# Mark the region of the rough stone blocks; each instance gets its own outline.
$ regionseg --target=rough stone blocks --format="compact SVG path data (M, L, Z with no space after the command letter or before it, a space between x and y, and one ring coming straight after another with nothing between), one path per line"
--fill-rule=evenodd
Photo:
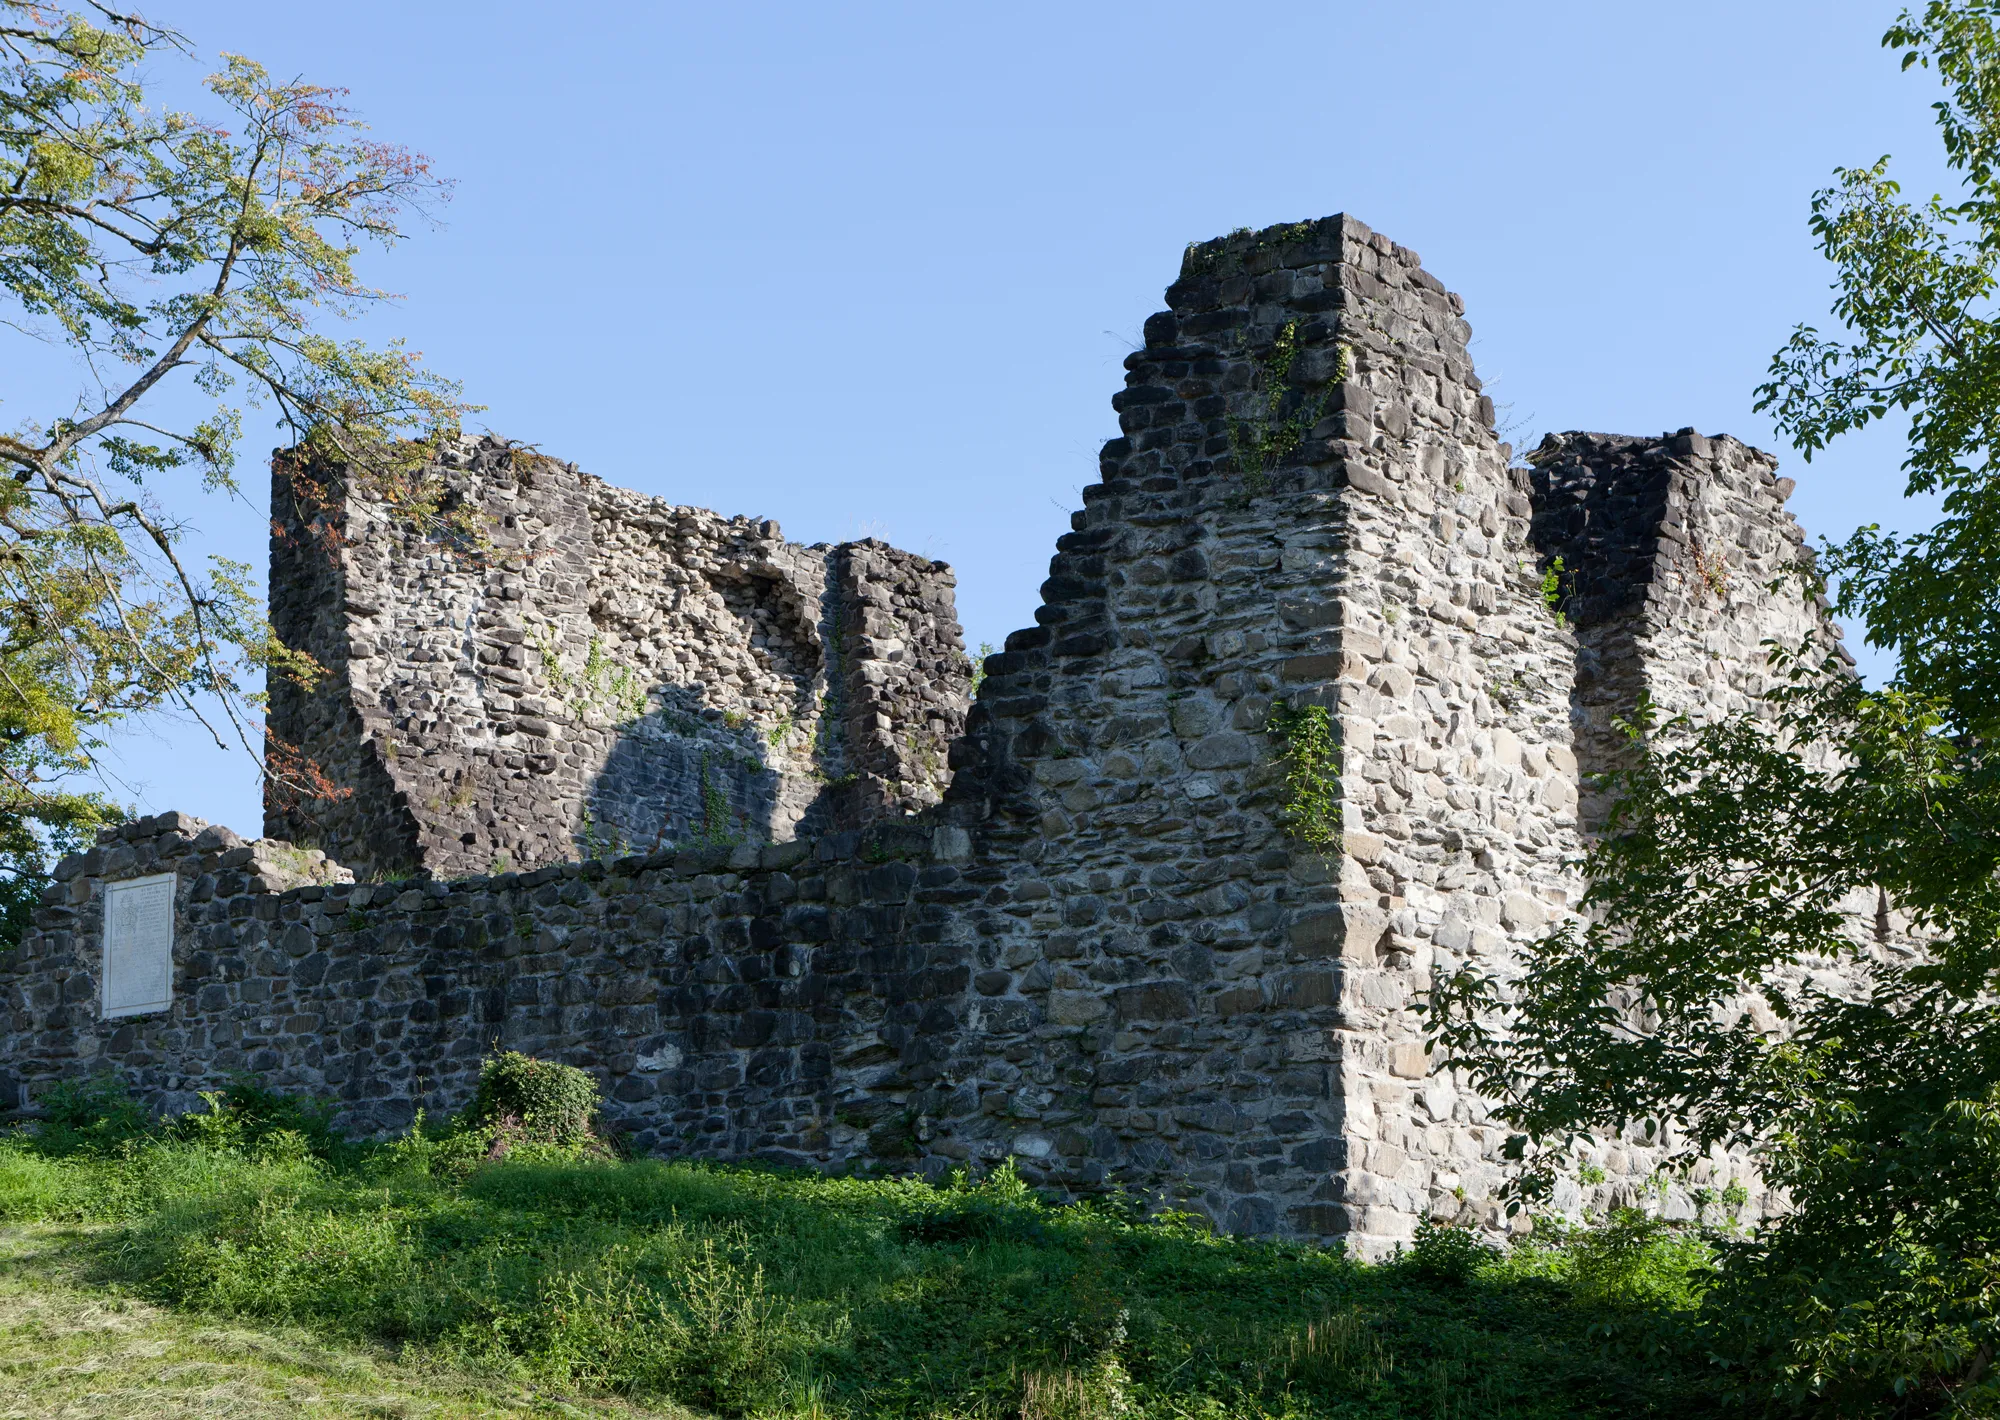
M1624 743L1611 724L1640 698L1705 716L1758 705L1768 638L1839 640L1809 593L1765 590L1804 557L1772 460L1725 437L1556 435L1522 461L1499 440L1469 356L1464 307L1406 249L1342 216L1192 246L1113 403L1120 426L1053 557L1036 620L987 659L971 706L948 569L877 543L799 548L770 524L646 500L498 439L443 449L413 493L278 457L272 603L279 632L329 669L320 691L273 687L275 747L316 761L328 783L273 790L266 826L378 881L352 882L322 859L170 815L133 825L63 868L29 940L0 969L0 1087L28 1096L55 1078L110 1066L166 1106L241 1069L340 1100L355 1126L386 1130L463 1103L483 1053L503 1045L573 1061L601 1077L617 1124L657 1152L942 1171L1014 1157L1034 1183L1080 1192L1121 1185L1238 1230L1335 1238L1379 1256L1435 1211L1500 1227L1503 1130L1426 1055L1414 1006L1437 970L1510 959L1577 904L1576 856L1602 811L1588 787ZM178 875L175 1003L166 1014L100 1022L94 1010L103 882L168 870ZM1298 749L1275 725L1323 715L1339 822L1312 836L1298 819ZM1605 1140L1606 1199L1653 1167L1643 1143Z

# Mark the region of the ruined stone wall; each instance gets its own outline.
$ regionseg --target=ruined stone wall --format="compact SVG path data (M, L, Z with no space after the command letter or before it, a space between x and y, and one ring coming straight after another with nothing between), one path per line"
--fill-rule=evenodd
M1364 1256L1387 1253L1432 1211L1499 1225L1504 1136L1479 1099L1427 1059L1415 1006L1436 971L1510 963L1578 904L1580 770L1573 735L1632 711L1593 669L1578 697L1578 635L1543 595L1534 476L1500 444L1468 355L1463 308L1408 252L1348 218L1236 236L1192 251L1117 400L1123 430L1052 565L1037 622L990 661L950 797L979 811L982 829L974 1001L953 1078L977 1090L981 1117L940 1120L933 1147L954 1157L1022 1156L1034 1177L1077 1189L1113 1182L1162 1192L1235 1228L1339 1236ZM1738 708L1763 690L1765 636L1834 632L1803 594L1762 596L1800 541L1762 455L1685 435L1680 453L1697 456L1671 498L1633 510L1621 537L1699 552L1634 567L1620 545L1582 550L1581 563L1634 575L1656 623L1633 652L1658 704ZM1267 731L1275 701L1329 708L1341 749L1342 836L1335 852L1306 851L1277 810L1285 746ZM1597 1155L1627 1195L1651 1172L1656 1155L1612 1140ZM1716 577L1733 578L1734 595L1695 597ZM1285 394L1271 382L1286 349Z
M1652 439L1582 433L1550 434L1531 456L1535 513L1532 537L1541 567L1550 574L1557 607L1578 638L1572 718L1585 782L1586 826L1598 827L1605 809L1591 780L1620 764L1630 737L1616 724L1646 697L1664 720L1684 713L1700 721L1756 708L1772 682L1767 640L1795 649L1805 643L1837 648L1841 633L1827 618L1825 600L1798 574L1812 565L1803 530L1784 507L1794 481L1776 477L1774 458L1725 435L1709 438L1685 429Z
M1356 355L1337 446L1350 475L1342 510L1350 544L1337 581L1338 708L1345 753L1343 850L1338 859L1343 964L1341 1046L1350 1124L1338 1191L1357 1251L1380 1254L1443 1198L1487 1193L1501 1140L1479 1101L1430 1068L1413 1008L1435 973L1516 951L1574 902L1577 793L1569 730L1570 642L1541 599L1528 534L1527 488L1492 431L1492 407L1472 369L1462 302L1428 275L1415 254L1359 227L1347 236L1346 286L1354 295L1344 328Z
M1525 544L1528 504L1497 446L1465 352L1460 307L1407 253L1345 218L1197 247L1115 401L1123 429L1053 565L1037 630L1015 634L989 666L951 798L981 805L991 887L972 914L980 937L963 1077L977 1081L982 1116L941 1125L938 1148L1032 1156L1052 1182L1160 1188L1236 1228L1342 1236L1366 1251L1401 1236L1460 1150L1484 1151L1475 1106L1433 1085L1408 1005L1425 982L1436 938L1463 953L1532 934L1572 890L1562 865L1575 848L1566 643L1539 599ZM1266 731L1276 702L1329 710L1340 742L1345 842L1326 854L1301 848L1279 813L1285 745Z
M1014 1157L1031 1182L1081 1193L1116 1184L1245 1230L1342 1239L1361 1256L1383 1256L1433 1212L1499 1225L1505 1129L1425 1052L1416 1004L1437 971L1512 964L1582 897L1580 797L1642 691L1670 712L1754 707L1767 682L1766 637L1838 636L1807 592L1765 590L1800 554L1769 459L1726 438L1560 435L1517 466L1469 361L1463 307L1408 251L1344 216L1191 247L1113 402L1121 425L1052 560L1035 626L1007 637L959 734L964 685L947 569L875 543L797 549L771 525L660 504L492 440L451 450L437 473L489 531L489 547L455 548L360 494L302 508L274 565L273 617L335 672L318 697L283 692L274 719L356 791L268 822L364 868L402 861L441 874L574 857L592 833L654 852L448 881L277 886L224 863L188 823L152 824L132 857L69 864L24 952L0 968L0 1060L34 1084L102 1063L171 1101L241 1065L283 1087L332 1091L367 1128L462 1104L480 1054L503 1045L591 1067L642 1146L708 1155L941 1169ZM171 1013L98 1023L90 1001L98 887L146 855L178 865L187 943ZM1325 716L1340 821L1320 843L1287 800L1302 717ZM1612 1175L1592 1202L1632 1201L1657 1156L1632 1140L1600 1140L1592 1157ZM703 816L793 842L712 843Z
M947 827L892 824L800 843L724 846L607 861L568 862L495 878L357 885L313 855L169 813L115 831L94 851L66 861L25 945L0 963L0 1108L27 1100L56 1079L115 1068L155 1107L182 1111L246 1071L273 1087L335 1099L343 1126L370 1133L407 1127L419 1107L441 1115L462 1107L489 1050L516 1048L590 1069L606 1087L608 1116L641 1149L825 1166L857 1159L904 1163L921 1152L915 1115L903 1106L896 1062L922 1062L958 1021L951 1007L967 990L963 967L941 961L925 930L958 903L967 836ZM176 873L175 1007L168 1013L102 1021L97 1012L104 881L159 872Z
M274 687L271 732L329 774L337 790L312 798L281 782L266 797L272 835L341 846L343 857L363 873L491 873L576 858L723 841L775 841L936 803L943 785L943 747L958 733L969 688L947 567L876 543L804 547L784 541L775 522L721 516L610 487L570 466L489 437L448 447L422 476L427 518L363 480L304 468L289 454L274 459L272 621L285 642L312 653L331 673L316 691Z
M828 713L837 726L842 770L850 782L832 821L843 828L939 804L950 781L949 748L963 730L970 680L947 576L940 577L935 563L872 538L843 546L833 560L839 604L831 638L839 648L840 695Z
M1576 432L1549 435L1530 456L1535 509L1532 537L1559 609L1578 642L1572 706L1586 831L1602 831L1611 803L1605 775L1631 761L1630 721L1643 698L1659 726L1682 716L1697 724L1769 708L1766 696L1784 673L1771 662L1773 646L1854 664L1810 575L1814 559L1803 529L1784 507L1795 483L1776 476L1776 459L1725 435L1707 437L1687 427L1652 439ZM1604 1171L1597 1185L1560 1184L1555 1200L1559 1207L1597 1211L1645 1203L1644 1186L1661 1156L1660 1144L1635 1130L1625 1138L1587 1141L1577 1156ZM1688 1190L1741 1184L1750 1192L1745 1217L1754 1219L1769 1206L1750 1156L1717 1150L1684 1179L1668 1183L1656 1201L1672 1216L1689 1219L1697 1212ZM1850 939L1862 952L1909 951L1908 925L1880 893L1862 890L1845 902ZM1810 975L1824 985L1857 980L1852 961L1807 956L1778 974L1793 983ZM1766 1001L1754 994L1738 1003L1760 1030L1780 1034L1783 1025ZM1807 748L1808 760L1831 769L1828 752Z

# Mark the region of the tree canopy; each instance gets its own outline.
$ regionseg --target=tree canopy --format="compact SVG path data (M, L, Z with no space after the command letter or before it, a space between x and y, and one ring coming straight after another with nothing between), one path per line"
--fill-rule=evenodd
M283 778L313 772L280 744L265 745L257 716L263 672L311 679L319 668L272 637L247 567L215 557L198 566L183 554L190 498L236 492L237 451L247 410L264 409L298 443L413 508L427 496L415 479L428 443L452 431L469 405L404 347L337 339L328 328L392 298L361 278L356 261L365 246L391 247L449 191L420 153L372 138L335 88L273 78L253 60L228 54L205 82L214 112L202 116L149 102L145 77L153 65L191 60L191 43L175 32L96 2L78 10L0 0L0 319L21 342L69 357L80 383L63 406L28 410L0 438L0 594L0 840L9 824L24 833L0 852L28 851L49 826L86 827L112 810L88 779L107 727L135 714L176 706Z

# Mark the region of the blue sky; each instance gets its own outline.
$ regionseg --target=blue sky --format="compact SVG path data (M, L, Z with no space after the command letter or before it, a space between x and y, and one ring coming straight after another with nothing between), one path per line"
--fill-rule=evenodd
M1835 166L1893 153L1913 190L1939 184L1928 74L1904 74L1877 42L1895 7L1835 0L1652 4L1467 3L649 4L601 7L343 0L340 5L158 0L147 13L188 33L206 61L225 49L351 93L380 136L425 150L459 185L443 219L367 271L407 298L364 333L404 336L488 409L482 423L620 484L683 502L776 518L800 542L874 535L955 564L968 642L995 641L1031 619L1049 553L1116 423L1107 400L1186 243L1237 228L1347 211L1412 248L1466 302L1480 374L1523 436L1566 427L1648 434L1692 424L1780 451L1800 486L1792 504L1813 534L1905 521L1894 434L1859 439L1804 468L1749 406L1767 361L1797 320L1824 320L1827 274L1807 239L1807 198ZM167 723L120 736L120 797L257 829L253 768ZM253 427L244 459L255 507L161 490L189 514L201 546L263 564L263 431ZM14 419L76 379L46 352L13 351Z

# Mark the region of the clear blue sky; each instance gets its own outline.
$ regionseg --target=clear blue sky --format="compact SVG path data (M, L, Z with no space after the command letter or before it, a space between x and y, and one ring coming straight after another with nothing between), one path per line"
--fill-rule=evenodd
M1937 185L1929 75L1903 73L1877 42L1895 7L1838 0L1649 4L1472 3L648 4L597 7L386 1L154 0L147 14L187 31L204 57L241 51L281 73L345 86L381 136L420 147L460 184L444 219L368 272L408 298L368 333L404 335L488 409L483 423L616 483L692 504L775 517L800 542L874 535L955 564L968 642L995 641L1031 619L1048 556L1116 424L1108 404L1128 352L1190 239L1345 210L1411 247L1467 304L1480 374L1523 434L1564 427L1648 434L1688 425L1779 449L1750 392L1794 321L1824 317L1827 275L1805 231L1808 195L1835 166L1893 153L1914 188ZM125 796L258 830L253 770L173 725L121 738ZM1897 441L1880 436L1802 468L1794 507L1812 532L1844 534L1860 521L1902 522ZM175 493L208 546L263 565L262 431L246 458L255 509ZM15 365L30 393L64 373Z

